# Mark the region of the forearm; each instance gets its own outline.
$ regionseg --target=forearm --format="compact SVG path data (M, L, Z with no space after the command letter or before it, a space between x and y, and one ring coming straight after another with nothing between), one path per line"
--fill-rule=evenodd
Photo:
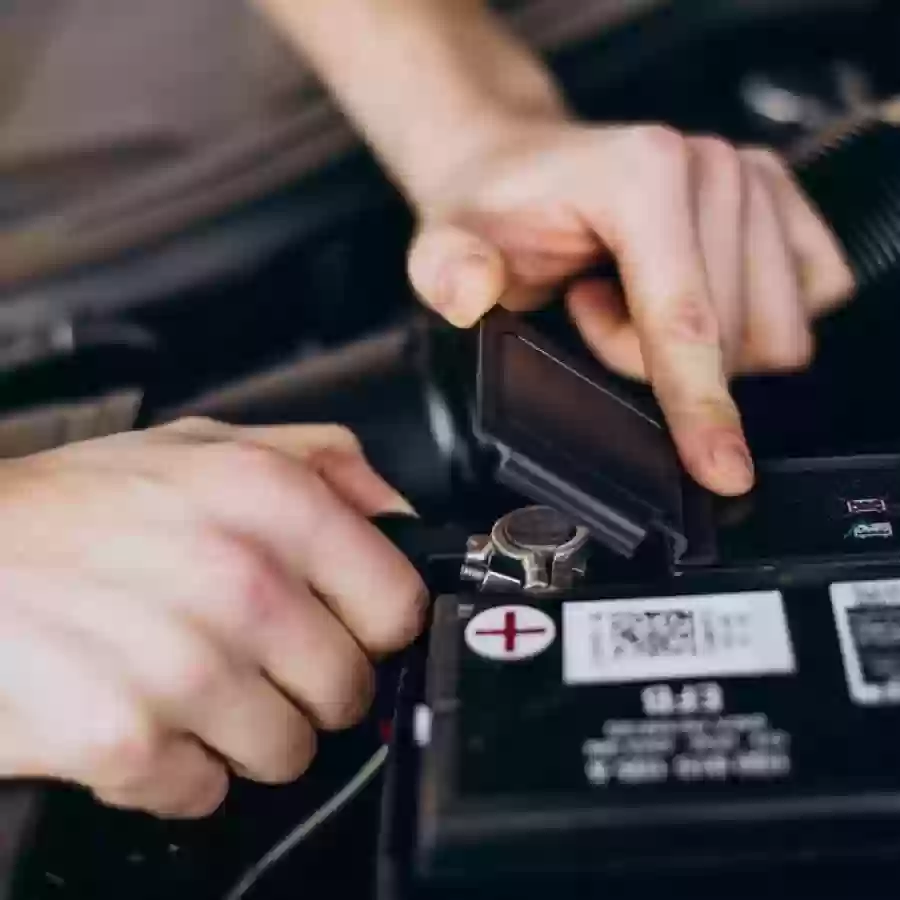
M410 198L419 201L471 155L490 150L503 141L512 121L563 116L564 106L545 67L486 7L483 0L257 0L301 51Z

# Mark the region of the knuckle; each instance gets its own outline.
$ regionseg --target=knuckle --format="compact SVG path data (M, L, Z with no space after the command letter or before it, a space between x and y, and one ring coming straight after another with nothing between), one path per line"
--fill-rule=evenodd
M693 428L724 430L740 434L741 426L741 419L739 411L730 395L725 391L709 391L699 394L674 392L663 398L667 413Z
M184 431L207 431L219 427L219 423L210 417L199 415L187 415L177 419L166 427Z
M650 359L648 366L652 391L670 422L673 417L683 420L714 422L724 424L737 422L740 418L729 388L723 365L723 355L717 347L710 352L695 352L689 347L683 347L684 353L659 354L659 359Z
M336 450L362 452L362 445L358 437L353 430L346 426L334 423L330 423L322 426L317 426L320 430L324 438L323 443L330 447L333 446Z
M667 347L671 341L683 344L717 345L720 340L720 327L715 311L709 303L697 297L683 297L675 300L661 312L659 320L659 341Z
M139 785L103 785L94 789L94 793L98 800L108 806L120 809L140 811L165 819L200 819L210 816L220 807L227 796L230 785L225 767L211 761L206 772L194 774L198 777L189 785L173 784L151 779Z
M361 633L357 635L365 649L375 654L391 653L404 649L420 635L424 626L427 603L427 594L418 576L413 573L414 578L409 579L409 585L394 592L391 604L379 604L372 610L372 614L360 628Z
M204 611L217 625L236 635L252 633L280 616L284 606L284 589L280 575L263 553L244 538L216 529L208 529L194 537L190 550L196 575L192 589Z
M225 475L231 479L239 478L248 481L253 485L279 483L285 476L285 472L294 468L279 454L270 448L244 440L232 440L224 443L216 448L217 463L221 466Z
M300 476L299 484L309 498L308 502L302 505L308 506L317 492L321 494L324 484L314 484L314 479L323 479L327 487L328 473L332 468L354 459L367 464L364 448L358 438L350 431L339 426L316 426L315 443L309 447L303 461L304 472Z
M153 806L152 811L159 815L187 819L203 818L215 812L226 798L230 787L228 771L222 762L203 751L198 751L198 755L192 759L182 758L183 767L174 780L165 785L153 785L164 790L149 790L146 798Z
M221 694L223 685L229 682L231 675L225 663L213 653L195 647L195 652L183 655L180 659L173 656L169 657L167 667L167 677L169 684L168 693L192 703L204 703Z
M696 152L702 161L705 175L730 188L736 192L740 190L743 177L741 159L737 151L727 140L714 136L706 136L695 139L694 147Z
M375 682L374 671L363 653L355 652L353 658L340 668L331 681L328 696L318 706L316 710L317 725L326 731L337 731L352 727L363 719L370 707L375 693Z
M181 817L195 819L205 818L211 816L220 808L227 797L230 785L228 776L224 768L216 766L211 781L202 791L198 790L195 797L188 801L183 802L174 812Z
M134 782L141 782L153 769L160 753L160 736L151 718L135 707L123 706L118 709L107 708L96 713L85 726L76 749L74 763L78 770L95 773L107 784L123 788Z
M748 162L754 165L772 172L785 173L787 171L780 156L775 152L769 148L763 147L751 147L741 151L742 158Z
M248 496L261 507L283 505L286 495L292 498L294 527L299 541L314 537L319 525L318 515L329 506L330 492L325 482L307 461L288 457L270 448L244 441L232 441L220 445L217 449L214 483L225 485L225 490L241 491L245 503Z
M192 415L182 417L168 424L161 426L160 430L171 432L182 437L198 439L211 439L221 437L229 427L220 422L209 417Z
M688 160L688 146L685 136L678 131L668 126L656 124L652 125L639 126L633 130L633 149L647 159L664 162L668 165L685 165Z
M737 159L737 152L733 145L727 140L719 135L711 134L702 134L691 139L693 145L697 148L706 156L713 160L726 160Z
M280 580L267 560L239 539L219 538L220 563L216 566L210 566L209 575L213 596L221 614L227 618L231 627L239 633L247 631L251 633L279 618L284 606L284 597Z
M770 188L770 184L765 178L757 173L757 176L748 178L746 190L749 202L752 209L757 213L763 207L768 210L774 209L774 204Z
M297 728L291 736L290 746L277 763L271 766L269 772L262 776L264 781L271 784L288 784L298 779L309 769L317 754L318 745L315 731L305 720L301 720L302 727Z
M805 279L806 292L815 308L821 312L825 312L843 305L852 298L856 285L851 269L839 259L832 272L826 272L819 284L815 284L815 274L808 275Z

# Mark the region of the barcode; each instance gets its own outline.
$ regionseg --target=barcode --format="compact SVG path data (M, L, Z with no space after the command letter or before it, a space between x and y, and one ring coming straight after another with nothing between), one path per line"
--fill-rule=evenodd
M698 648L695 631L695 616L686 610L673 609L658 612L642 613L616 613L610 616L610 626L613 655L617 657L648 657L696 655Z
M786 674L794 671L794 659L782 599L779 592L757 592L749 593L668 598L647 598L566 604L563 611L563 646L564 680L568 683L610 683L640 680L738 675Z
M871 582L834 584L830 590L849 692L855 702L865 705L900 704L900 580Z

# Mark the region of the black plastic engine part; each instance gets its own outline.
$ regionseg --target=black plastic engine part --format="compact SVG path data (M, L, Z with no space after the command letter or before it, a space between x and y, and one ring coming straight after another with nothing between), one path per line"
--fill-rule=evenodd
M853 124L804 152L794 164L799 181L817 205L844 247L860 289L893 287L900 272L900 126L880 117Z

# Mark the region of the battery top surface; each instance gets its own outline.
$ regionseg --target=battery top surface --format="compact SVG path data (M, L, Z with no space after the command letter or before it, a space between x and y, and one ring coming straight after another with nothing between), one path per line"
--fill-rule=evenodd
M649 858L684 861L702 850L721 860L740 854L871 852L900 846L900 581L885 573L796 586L788 574L766 583L762 575L684 578L677 590L598 592L541 602L513 597L482 599L446 597L438 601L427 674L427 698L432 724L422 755L419 808L420 865L430 871L479 868L486 871L638 864Z

